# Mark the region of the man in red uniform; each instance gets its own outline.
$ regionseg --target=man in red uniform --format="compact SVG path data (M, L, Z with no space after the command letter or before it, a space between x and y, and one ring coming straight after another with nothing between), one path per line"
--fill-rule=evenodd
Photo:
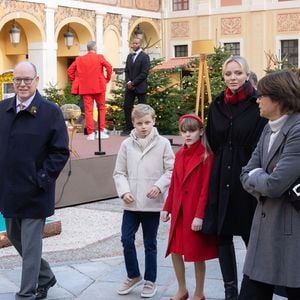
M96 41L90 41L87 45L88 53L82 56L76 58L67 71L69 79L73 82L76 76L78 77L78 94L83 96L85 114L86 126L88 135L87 140L95 140L95 133L93 116L94 102L95 100L100 110L100 129L101 139L110 137L104 132L105 124L105 117L106 111L105 100L106 84L110 81L112 72L112 65L105 59L103 55L96 53Z

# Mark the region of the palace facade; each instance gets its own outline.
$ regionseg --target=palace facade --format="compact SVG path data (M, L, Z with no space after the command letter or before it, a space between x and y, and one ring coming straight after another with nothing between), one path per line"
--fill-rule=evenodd
M215 46L224 45L229 46L233 54L239 54L246 57L251 67L259 76L263 75L269 61L266 52L280 59L283 55L288 54L289 63L299 67L300 55L299 47L300 43L300 0L294 0L65 0L61 1L57 0L0 0L0 74L11 70L18 61L28 59L37 65L40 76L40 91L51 84L63 89L67 81L66 70L75 57L86 53L86 45L88 41L93 40L97 41L98 52L103 53L115 68L116 74L123 68L129 50L129 41L137 34L143 34L144 40L144 46L150 57L163 57L167 59L178 57L191 56L192 52L191 45L193 40L213 40ZM11 40L12 36L16 31L19 36L19 41ZM66 38L70 38L70 34L72 40L70 44L66 44Z

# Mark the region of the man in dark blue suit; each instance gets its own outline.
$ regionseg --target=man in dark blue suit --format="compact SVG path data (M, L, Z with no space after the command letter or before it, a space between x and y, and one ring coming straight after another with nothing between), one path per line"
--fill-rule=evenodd
M133 107L135 98L138 97L138 103L146 103L146 95L148 86L147 83L147 77L149 72L150 66L150 60L148 55L142 51L141 46L141 39L135 38L132 43L131 47L133 51L127 57L125 68L125 80L126 84L124 106L125 120L126 124L126 128L122 135L128 135L133 128L131 118L131 114Z
M46 298L48 289L56 283L56 279L47 261L42 258L42 238L46 217L53 215L55 204L55 181L69 158L68 135L64 119L60 108L55 104L43 98L37 90L39 79L36 68L33 64L26 60L17 64L13 73L15 96L0 102L0 210L5 219L8 238L22 257L22 274L20 290L16 295L15 299L19 300L24 299L29 300Z

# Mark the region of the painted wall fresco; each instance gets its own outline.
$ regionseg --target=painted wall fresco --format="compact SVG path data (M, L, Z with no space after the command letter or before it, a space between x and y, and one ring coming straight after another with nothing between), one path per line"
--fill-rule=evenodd
M21 2L13 0L2 0L0 3L0 11L2 16L3 16L8 13L18 11L25 12L31 15L41 22L45 29L45 22L46 22L44 10L45 8L44 4L34 3L25 2Z
M138 9L142 10L155 11L155 12L160 10L160 1L158 0L81 0L85 2L90 2L102 4L115 6L129 8Z
M189 37L190 32L189 23L188 21L184 21L180 22L172 22L171 25L171 37L174 38L185 37Z
M57 28L57 26L60 22L66 18L71 16L73 17L77 17L83 19L88 22L91 26L93 28L95 28L96 24L95 23L95 12L93 11L85 10L81 9L71 8L59 6L55 14L55 28Z
M102 4L112 5L116 5L118 4L118 0L81 0L84 2L92 2Z
M115 26L118 30L121 37L121 25L122 17L121 15L107 14L104 17L104 31L108 26L112 25Z
M231 17L229 18L221 18L221 34L224 35L234 35L241 34L242 28L241 21L241 17Z
M134 7L134 2L136 1L132 0L121 0L120 2L120 6L123 7L130 8Z
M221 0L221 6L229 6L238 5L242 5L242 0Z
M148 1L142 0L136 0L136 8L138 9L154 11L159 11L160 9L160 5L159 0L146 0Z
M289 32L300 31L300 13L286 13L282 14L278 14L277 19L277 24L278 32Z

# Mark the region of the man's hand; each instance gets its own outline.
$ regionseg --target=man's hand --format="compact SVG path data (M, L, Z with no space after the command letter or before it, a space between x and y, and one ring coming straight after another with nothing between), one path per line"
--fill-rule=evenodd
M122 196L123 201L128 204L129 204L135 201L134 197L133 196L130 192L126 193Z
M147 194L146 196L151 199L153 199L157 198L160 193L161 193L160 189L156 186L153 186Z
M135 88L132 84L131 81L127 83L127 89L130 90L135 90Z

